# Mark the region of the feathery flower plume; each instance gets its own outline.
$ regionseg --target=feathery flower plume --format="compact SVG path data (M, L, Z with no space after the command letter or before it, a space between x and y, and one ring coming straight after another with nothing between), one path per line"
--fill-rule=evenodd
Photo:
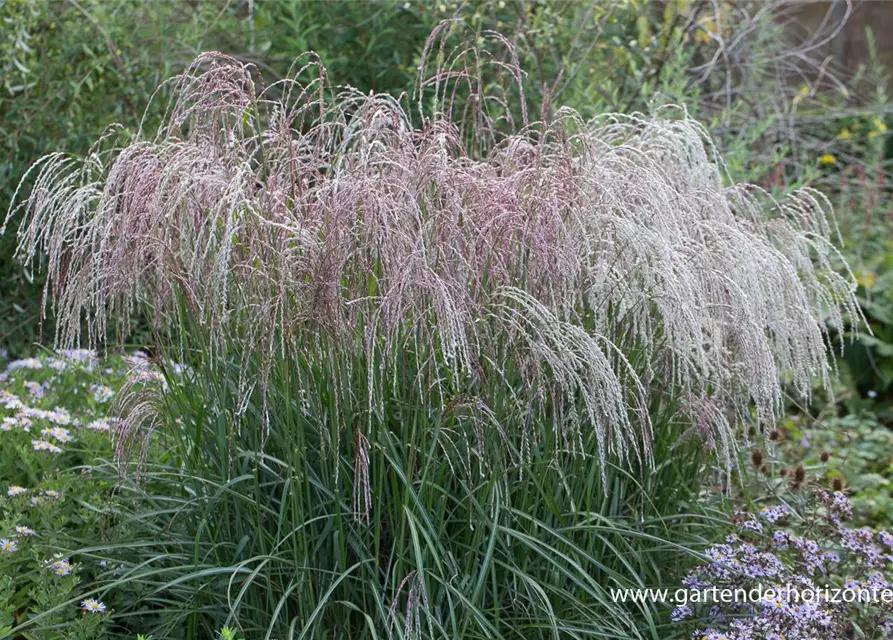
M383 415L384 385L402 363L412 362L432 403L471 396L479 428L509 433L520 425L551 423L557 450L579 453L587 434L594 434L598 457L648 461L652 436L647 406L654 388L673 389L695 434L733 464L739 419L753 411L760 422L770 425L782 412L782 380L807 397L813 381L830 379L828 326L842 334L846 316L859 319L852 274L838 272L830 203L818 192L807 188L779 202L755 186L732 184L709 134L682 109L670 106L650 115L607 114L587 123L569 109L559 109L550 121L529 124L526 109L515 118L507 100L484 96L474 76L483 54L466 48L447 54L445 26L433 34L422 67L434 66L433 76L419 82L419 93L434 92L435 112L413 117L398 99L325 86L324 69L312 58L289 78L261 89L251 66L217 53L202 54L173 84L173 98L159 130L109 144L111 133L82 161L57 152L39 160L31 193L11 208L8 219L20 212L18 256L30 265L46 255L46 293L58 317L58 347L100 343L111 326L126 327L136 306L151 306L159 332L181 325L185 313L207 331L211 353L237 358L278 353L319 364L346 362L352 380L364 376L366 394L339 397L342 408L364 402L355 414ZM130 450L127 441L155 426L152 400L141 394L128 418L118 423L119 454ZM356 512L369 513L363 436L357 440ZM480 389L485 384L511 389L512 406L495 412ZM265 391L264 374L249 374L247 364L239 392ZM521 94L523 76L511 54L503 67ZM242 346L234 357L225 344L234 334ZM464 95L474 96L464 114L457 106Z

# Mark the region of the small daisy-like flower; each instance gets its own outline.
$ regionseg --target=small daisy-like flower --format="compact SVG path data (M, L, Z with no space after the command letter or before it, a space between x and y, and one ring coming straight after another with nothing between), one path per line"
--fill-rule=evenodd
M61 499L61 493L55 490L48 490L42 491L42 495L54 499Z
M9 552L13 552L17 551L17 545L15 541L7 538L0 538L0 551Z
M893 548L893 535L886 531L879 531L878 535L882 543L889 547Z
M94 401L98 403L104 403L109 401L114 395L114 391L109 387L102 385L92 385L90 388Z
M671 620L674 622L679 622L692 615L692 611L689 606L681 605L676 607L673 611L671 615Z
M19 412L24 416L31 418L47 420L61 426L69 426L72 422L72 416L65 408L57 407L51 411L44 409L22 406Z
M741 528L749 530L759 533L761 533L763 529L762 524L755 520L749 520L741 523Z
M0 389L0 405L2 405L8 409L15 410L21 409L23 405L22 401L16 395L4 390Z
M99 418L87 424L86 427L89 430L99 432L108 432L110 429L110 421L105 418Z
M32 496L30 499L31 504L35 506L36 506L42 503L45 499L41 496Z
M91 364L97 359L97 354L94 350L86 349L63 349L56 352L67 361L82 364Z
M18 535L26 537L30 537L36 535L36 531L26 526L18 525L14 527Z
M49 412L43 409L26 406L21 406L19 412L19 417L25 417L39 419L47 419Z
M788 509L783 505L779 505L777 506L768 508L764 507L760 512L760 515L771 523L775 523L785 517L788 513Z
M32 397L39 398L46 396L46 387L38 382L32 381L27 381L22 383L29 392Z
M829 165L836 164L837 160L835 156L831 154L825 154L819 157L819 163L823 165Z
M42 432L43 436L51 437L62 443L68 443L73 439L69 430L61 427L53 427L51 428L45 428Z
M27 490L23 487L16 485L10 485L7 491L7 495L10 497L15 497L24 494Z
M57 575L61 576L65 576L71 573L72 566L68 560L62 559L49 564L48 568Z
M11 431L17 426L17 422L14 418L10 417L4 417L0 426L0 430L5 431Z
M57 407L47 414L47 419L59 425L65 426L70 424L72 421L71 414L65 408Z
M35 451L45 451L51 453L61 453L62 449L55 444L51 443L44 439L39 439L37 440L32 440L32 446Z
M30 369L35 370L42 369L43 367L42 363L38 360L34 358L29 358L10 362L7 366L7 370L24 369Z
M89 598L81 602L81 609L88 612L95 613L102 613L106 611L106 605L100 601L92 598Z

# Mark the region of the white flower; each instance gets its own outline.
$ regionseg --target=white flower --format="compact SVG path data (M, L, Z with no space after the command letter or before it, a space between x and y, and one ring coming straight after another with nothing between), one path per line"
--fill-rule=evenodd
M57 406L53 411L49 412L47 418L51 421L63 426L69 425L72 421L70 413L65 409Z
M43 365L40 361L34 358L30 358L26 359L18 360L9 363L6 370L25 369L31 369L33 370L42 369Z
M46 392L46 386L42 384L38 383L34 381L27 381L22 383L32 396L39 398L45 396Z
M7 495L10 497L14 497L26 493L27 490L23 487L16 485L10 485L7 491Z
M99 432L108 432L110 429L110 421L105 418L99 418L87 424L86 427L89 430Z
M109 387L102 385L91 385L90 390L93 395L94 401L98 403L104 403L109 401L114 395L114 391Z
M62 498L61 497L61 493L57 491L49 489L51 490L48 490L42 491L42 495L43 495L49 498L56 499Z
M61 559L54 562L48 565L48 568L56 574L56 575L63 576L70 574L72 569L72 566L69 561L65 559Z
M61 427L53 427L51 428L46 428L41 432L45 436L54 438L58 441L64 443L70 442L73 439L69 430Z
M15 552L17 549L17 545L15 541L7 538L0 538L0 551L11 552Z
M71 424L72 420L71 414L63 408L57 407L52 411L24 406L20 410L21 415L32 418L39 419L43 419L54 423L58 425L65 426Z
M30 537L36 535L35 531L27 526L17 525L15 529L18 535L26 537Z
M8 409L15 410L20 409L23 405L22 401L16 395L4 390L0 390L0 404L1 404Z
M65 361L53 358L48 360L48 366L58 371L64 371L68 365Z
M66 360L72 362L90 364L98 357L94 350L82 349L68 349L66 350L56 351L60 356Z
M102 613L106 611L106 605L100 601L95 599L89 598L81 602L81 608L86 611L94 613Z
M32 446L35 451L46 451L52 453L61 453L62 449L54 444L51 443L46 440L42 439L32 440Z

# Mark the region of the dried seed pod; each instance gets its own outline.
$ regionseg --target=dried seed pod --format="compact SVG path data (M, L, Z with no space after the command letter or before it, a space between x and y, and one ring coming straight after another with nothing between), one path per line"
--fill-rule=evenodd
M763 454L759 449L754 449L751 453L751 462L753 467L759 469L763 464Z

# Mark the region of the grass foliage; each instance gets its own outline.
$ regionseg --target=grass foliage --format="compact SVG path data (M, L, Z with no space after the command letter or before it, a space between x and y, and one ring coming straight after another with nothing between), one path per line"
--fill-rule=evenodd
M331 638L421 637L454 638L549 637L664 638L671 633L657 604L617 605L610 600L609 587L661 585L673 577L675 565L709 522L692 493L701 464L700 450L692 444L669 452L675 442L673 425L662 430L653 453L664 461L659 468L599 465L594 433L585 434L584 452L559 462L546 450L535 448L527 462L520 462L521 432L475 434L474 407L457 398L448 407L420 398L417 385L398 379L388 386L386 413L375 419L376 428L363 435L364 415L350 415L357 427L353 433L341 434L337 422L319 418L339 412L337 394L326 366L308 372L294 359L278 359L269 372L267 393L240 400L238 367L226 370L200 358L194 377L171 378L169 391L160 399L145 389L141 402L160 402L165 420L154 443L172 463L146 465L141 473L140 510L126 523L132 537L102 551L134 568L120 578L145 586L148 596L123 615L158 615L158 637L174 637L186 626L195 637L208 637L224 623L239 627L247 637Z

